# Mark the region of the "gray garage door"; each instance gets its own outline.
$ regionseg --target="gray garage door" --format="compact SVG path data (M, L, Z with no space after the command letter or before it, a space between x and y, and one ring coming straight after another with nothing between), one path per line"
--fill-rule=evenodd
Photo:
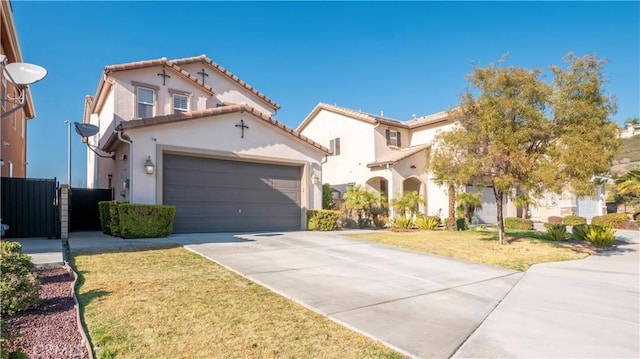
M299 230L301 213L300 200L300 188L301 167L244 162L175 155L165 154L163 160L163 203L176 206L176 214L173 232L180 233Z

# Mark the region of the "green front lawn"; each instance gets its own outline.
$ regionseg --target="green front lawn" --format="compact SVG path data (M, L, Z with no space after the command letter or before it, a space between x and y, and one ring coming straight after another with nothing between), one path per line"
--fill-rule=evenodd
M348 235L353 238L391 245L427 253L433 254L521 271L525 271L532 265L537 263L568 260L584 258L594 252L580 244L561 242L553 242L546 240L544 232L507 230L507 235L511 244L499 245L496 231L467 231L457 232L441 230L434 231L422 231L404 232L382 231L374 233Z
M78 293L83 319L98 358L401 358L401 355L372 340L350 330L222 267L182 248L173 249L74 256L74 267L80 275Z

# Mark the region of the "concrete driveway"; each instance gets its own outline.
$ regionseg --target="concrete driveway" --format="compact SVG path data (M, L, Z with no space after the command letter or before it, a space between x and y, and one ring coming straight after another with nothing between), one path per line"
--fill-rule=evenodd
M412 356L427 358L445 358L450 356L486 318L523 275L519 272L454 260L346 238L339 233L292 232L268 234L227 235L226 242L223 235L183 235L170 237L187 248L228 268L348 327L380 341L399 351Z

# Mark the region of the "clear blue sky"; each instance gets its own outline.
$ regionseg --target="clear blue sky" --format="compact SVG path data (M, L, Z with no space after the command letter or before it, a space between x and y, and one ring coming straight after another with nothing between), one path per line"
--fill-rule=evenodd
M64 120L81 122L85 95L94 95L103 66L163 57L176 58L205 54L280 104L276 118L294 129L319 101L373 113L384 111L386 116L403 120L444 110L456 105L467 84L465 77L472 69L472 65L486 66L508 52L506 65L547 68L552 64L561 65L564 55L571 51L580 56L592 53L609 60L605 73L610 80L605 90L618 98L618 112L613 118L621 124L628 118L640 116L640 2L350 2L30 2L13 0L13 9L24 61L44 66L50 72L45 79L31 87L38 118L28 123L28 177L55 178L66 183L67 130ZM78 187L86 183L86 148L72 129L72 184Z

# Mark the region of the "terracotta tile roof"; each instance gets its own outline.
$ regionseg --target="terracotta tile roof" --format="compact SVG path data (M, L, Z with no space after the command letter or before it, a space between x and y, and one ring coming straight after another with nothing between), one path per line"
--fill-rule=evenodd
M274 101L270 99L263 94L247 83L241 80L235 75L223 67L219 65L210 59L205 55L200 55L200 56L185 58L171 60L171 62L178 65L187 64L198 62L205 63L207 64L227 77L245 88L272 106L276 109L280 109L280 105Z
M415 146L401 149L387 155L383 156L374 162L367 164L367 167L371 168L376 167L383 166L388 164L392 165L404 159L430 147L430 144L422 144L424 145Z
M211 94L215 92L211 86L205 84L200 80L181 68L173 62L163 58L158 59L141 61L122 64L109 65L104 68L104 72L108 74L109 73L132 70L156 66L164 66L174 71L173 72L178 74L197 84Z
M248 105L239 104L206 109L190 112L185 112L181 113L134 120L121 122L116 130L124 130L169 123L179 122L211 116L222 115L232 113L248 113L259 119L264 121L297 138L330 155L330 150L287 126L270 116L263 113Z
M349 117L367 122L373 124L379 123L406 129L411 129L443 121L447 121L448 116L447 111L444 111L434 114L407 121L402 121L373 114L324 103L321 102L308 114L296 130L300 131L305 128L308 124L317 114L321 110L325 110L344 115Z

